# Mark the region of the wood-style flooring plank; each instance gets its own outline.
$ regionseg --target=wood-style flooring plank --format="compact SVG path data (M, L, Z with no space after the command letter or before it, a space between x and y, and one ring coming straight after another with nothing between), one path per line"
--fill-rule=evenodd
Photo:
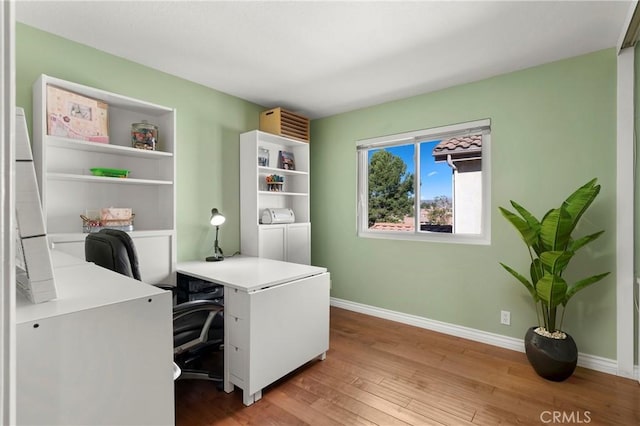
M523 353L495 347L337 308L331 308L330 347L325 361L314 360L263 390L263 398L249 407L243 406L241 390L226 394L211 382L188 380L176 382L176 426L222 425L328 425L386 426L391 425L530 425L551 424L554 415L567 422L597 425L640 425L640 386L638 382L578 367L573 376L561 383L546 381L535 374Z

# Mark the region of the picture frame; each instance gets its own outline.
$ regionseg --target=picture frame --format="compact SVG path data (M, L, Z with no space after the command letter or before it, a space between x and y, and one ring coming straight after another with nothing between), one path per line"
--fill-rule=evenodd
M278 167L285 170L295 170L295 158L293 153L288 151L279 151L279 156Z

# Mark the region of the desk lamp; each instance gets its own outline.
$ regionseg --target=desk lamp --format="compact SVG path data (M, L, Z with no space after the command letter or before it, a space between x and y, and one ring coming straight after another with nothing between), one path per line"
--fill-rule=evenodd
M213 208L211 212L212 213L210 221L210 224L216 228L215 240L214 247L214 255L206 258L206 261L220 261L224 260L223 250L219 247L218 238L219 226L225 222L225 217L221 214L219 212L217 208Z

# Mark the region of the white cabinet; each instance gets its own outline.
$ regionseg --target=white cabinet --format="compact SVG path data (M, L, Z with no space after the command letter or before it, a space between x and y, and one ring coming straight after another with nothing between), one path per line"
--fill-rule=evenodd
M43 74L33 85L33 150L49 241L62 250L78 255L82 254L85 236L80 215L87 211L108 207L132 208L135 215L134 230L130 233L135 242L141 262L143 280L152 283L173 281L175 273L175 184L175 109L158 105L51 77ZM47 85L107 103L108 107L108 129L109 143L100 143L49 135L47 129ZM131 126L144 120L159 127L157 150L133 149L131 139ZM91 168L125 169L130 171L127 178L93 176ZM146 244L153 237L158 244Z
M317 358L324 359L329 348L329 307L330 275L326 268L279 261L258 257L250 257L242 255L214 264L202 261L185 262L178 265L178 273L224 286L224 348L224 390L231 393L236 385L243 390L243 403L249 406L261 398L263 389L307 362Z
M309 144L304 142L255 130L241 134L240 139L240 190L241 212L241 252L246 255L255 256L298 263L310 264L310 232L309 181ZM262 212L268 208L288 208L294 211L295 222L290 224L261 224ZM284 169L280 160L282 152L291 154L294 162L294 169ZM282 184L274 185L270 188L266 177L274 175L282 178Z
M311 228L311 223L302 223L300 224L291 224L287 225L287 234L286 243L287 261L295 263L310 264L311 256L310 250Z
M260 225L258 228L258 252L262 255L258 257L263 257L275 260L285 261L287 253L286 238L287 225ZM257 255L252 253L247 253L243 250L242 252L249 255Z
M58 299L34 305L20 295L16 295L16 425L173 425L175 420L174 407L172 313L172 300L171 293L72 257L53 251Z
M287 261L293 263L310 264L310 223L294 223L292 224L258 225L258 239L259 251L263 257L275 260Z
M243 390L243 403L249 405L262 398L262 389L307 362L317 357L324 360L329 346L329 295L329 273L317 275L249 292L234 287L225 292L225 332L229 337L228 353L229 381Z

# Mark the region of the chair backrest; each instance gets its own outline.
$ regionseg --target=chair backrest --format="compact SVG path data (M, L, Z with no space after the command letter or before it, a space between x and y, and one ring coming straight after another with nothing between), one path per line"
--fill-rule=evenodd
M103 229L98 232L104 234L106 234L118 238L123 244L127 252L131 268L133 274L133 278L138 280L142 280L140 273L137 253L134 242L128 233L124 231L113 229Z
M96 233L92 233L88 234L85 240L85 259L97 265L141 281L140 275L135 247L132 240L126 232L116 230L104 229Z

